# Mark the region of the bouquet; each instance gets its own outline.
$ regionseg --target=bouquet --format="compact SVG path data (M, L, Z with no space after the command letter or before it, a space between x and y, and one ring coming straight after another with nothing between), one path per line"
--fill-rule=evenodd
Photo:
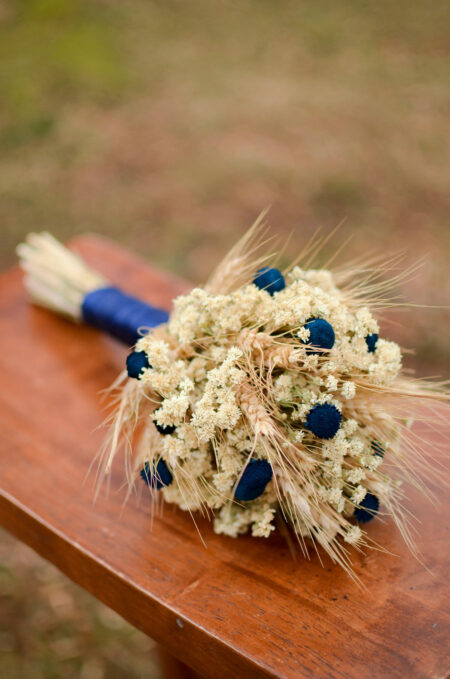
M369 522L377 516L391 519L414 552L410 511L404 504L408 483L427 491L427 481L437 475L435 453L411 426L414 418L436 425L450 399L444 384L415 378L403 372L401 348L381 335L375 312L392 304L388 292L399 279L384 280L397 261L384 262L382 258L350 263L342 268L310 268L322 244L314 238L286 271L275 268L272 255L264 254L264 231L259 219L223 260L205 285L175 299L170 315L116 289L48 234L31 234L18 250L33 301L77 321L87 322L132 346L125 368L114 385L117 401L100 463L101 478L108 474L116 454L123 453L128 485L145 484L152 498L160 497L192 513L200 511L213 518L215 531L234 538L250 530L253 537L268 537L277 526L286 522L306 556L308 541L320 546L351 574L350 548L380 547L370 539Z

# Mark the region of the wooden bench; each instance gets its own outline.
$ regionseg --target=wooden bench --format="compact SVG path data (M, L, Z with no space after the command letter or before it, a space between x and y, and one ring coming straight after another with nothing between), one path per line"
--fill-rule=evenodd
M110 492L93 504L92 477L85 477L105 434L99 427L105 417L99 391L110 385L124 364L125 349L92 329L75 326L29 304L17 267L0 276L0 522L8 530L145 633L161 644L168 652L206 678L223 679L255 677L377 679L425 677L443 679L448 676L449 605L445 601L449 572L446 561L449 511L447 494L440 490L441 505L436 509L416 492L411 492L409 506L420 520L418 539L425 566L412 558L391 522L375 521L370 526L371 536L396 556L375 551L354 557L355 569L367 589L362 590L324 556L322 565L312 548L309 560L293 558L280 534L266 540L243 537L235 540L214 534L208 521L197 518L205 548L189 515L166 505L163 515L150 522L148 501L123 503L121 466L114 468ZM187 285L156 270L106 240L87 235L72 243L91 265L128 290L156 304L169 307L173 297ZM182 666L171 665L169 676L182 671Z

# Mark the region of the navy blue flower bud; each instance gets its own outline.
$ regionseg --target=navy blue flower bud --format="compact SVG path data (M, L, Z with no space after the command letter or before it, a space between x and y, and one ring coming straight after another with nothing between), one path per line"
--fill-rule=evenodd
M234 498L240 501L250 501L255 499L263 493L273 474L271 466L267 460L263 459L255 460L251 459L243 473L235 489Z
M380 457L384 457L385 451L384 447L382 446L380 442L374 440L374 441L371 442L371 447L374 454Z
M143 468L140 472L141 477L147 485L158 490L171 484L173 480L172 474L168 468L166 462L160 458L155 467L154 461L151 466L148 462L145 463Z
M368 334L365 338L366 343L368 348L369 353L374 353L376 349L377 342L379 337L377 333L372 333L374 334Z
M366 523L370 521L375 517L378 512L379 508L379 501L378 497L373 494L368 492L365 497L361 502L354 512L354 516L359 523Z
M309 412L306 419L306 428L310 430L316 436L323 439L330 439L334 437L340 427L342 417L338 409L334 405L327 403L315 405Z
M164 426L159 424L156 422L154 422L156 428L159 433L163 435L169 435L175 432L177 426L173 425L168 425Z
M126 366L129 378L141 379L140 378L142 375L142 370L151 367L148 360L147 354L143 351L134 351L128 355L126 361Z
M283 290L286 286L284 276L279 270L275 268L264 267L259 269L254 278L253 283L260 289L264 289L272 295L276 292Z
M303 342L305 344L309 344L312 346L307 348L307 353L314 354L320 354L322 349L332 349L335 342L335 334L332 325L326 320L319 318L309 320L305 325L305 328L309 330L309 339ZM319 348L319 351L314 350Z

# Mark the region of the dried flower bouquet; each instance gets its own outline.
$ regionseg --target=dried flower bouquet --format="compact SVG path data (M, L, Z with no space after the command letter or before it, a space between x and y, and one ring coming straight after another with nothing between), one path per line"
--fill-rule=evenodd
M404 508L404 480L427 491L424 481L434 474L433 453L410 426L414 415L433 422L440 417L435 405L450 399L443 386L403 375L401 350L397 344L381 336L372 310L391 304L386 296L392 282L382 280L394 263L368 262L335 270L313 269L309 265L321 244L313 240L291 268L283 272L269 265L269 258L260 255L261 228L258 222L227 256L204 287L177 298L167 322L141 334L127 360L127 369L118 380L119 396L110 436L102 458L102 474L108 474L117 451L124 450L129 485L144 481L152 493L191 512L199 510L213 515L215 532L235 537L250 530L254 537L267 537L274 529L277 515L289 523L306 555L306 538L322 546L331 558L352 572L348 544L360 548L373 545L365 525L378 514L392 518L413 551L409 512ZM72 255L44 237L34 236L19 251L29 275L28 286L36 302L78 319L86 295L107 285ZM69 297L58 282L57 250Z

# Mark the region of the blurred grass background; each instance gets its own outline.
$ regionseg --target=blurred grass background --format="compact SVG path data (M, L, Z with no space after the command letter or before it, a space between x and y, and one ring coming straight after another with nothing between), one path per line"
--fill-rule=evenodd
M288 253L293 255L319 226L325 235L344 219L325 256L353 234L345 252L350 256L373 250L389 254L406 248L406 262L430 255L420 272L399 291L418 304L449 305L450 198L448 117L450 106L449 74L450 12L446 0L406 2L334 0L241 0L237 2L198 0L121 0L1 0L0 11L0 269L15 263L14 248L29 230L46 229L63 239L89 230L104 234L145 255L158 265L200 283L220 257L266 205L272 205L269 218L274 233L291 237ZM2 533L0 541L0 677L109 679L158 676L152 643L76 587L24 547ZM417 350L416 363L427 373L445 375L450 357L448 311L430 310L401 315L390 333Z

